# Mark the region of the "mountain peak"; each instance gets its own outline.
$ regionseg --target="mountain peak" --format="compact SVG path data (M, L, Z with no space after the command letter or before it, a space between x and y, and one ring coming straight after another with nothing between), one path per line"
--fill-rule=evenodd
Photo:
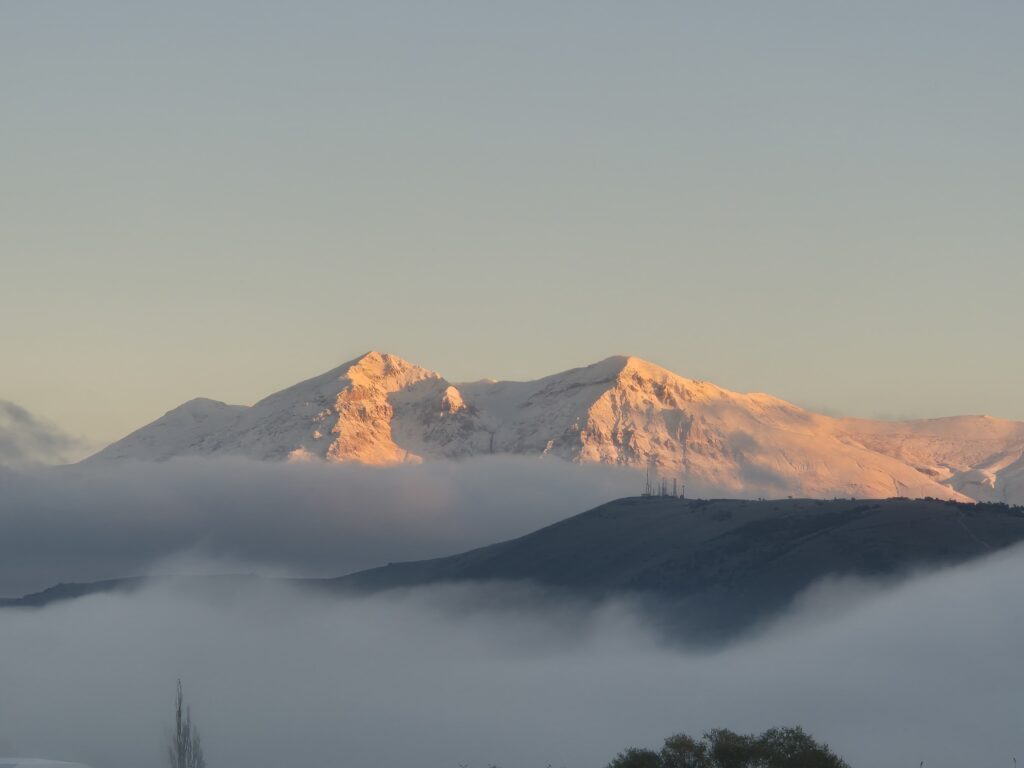
M272 395L268 399L290 394L298 388L316 388L324 397L337 390L340 382L342 387L353 385L367 386L375 381L398 377L409 377L413 379L430 378L440 378L439 374L409 362L396 355L375 350L370 350L329 370Z
M669 378L676 379L680 379L684 378L659 365L635 356L627 356L624 360L622 372L634 374L647 378L658 379L664 379Z
M685 378L638 356L619 355L532 381L481 381L452 385L438 374L383 351L371 350L336 368L275 393L250 406L232 406L205 399L190 401L96 455L105 458L157 460L186 455L238 455L260 460L302 457L380 464L492 454L551 456L578 462L646 467L651 461L670 478L682 479L689 489L722 495L849 497L924 496L1010 500L1024 499L1024 423L969 417L897 423L833 418L809 412L769 396L731 392L708 382Z
M366 352L349 361L349 364L391 362L397 364L413 365L408 361L391 353L374 349Z
M346 362L339 366L336 370L346 370L355 367L369 367L385 365L390 365L398 367L413 367L413 364L396 355L378 350L370 350Z
M586 371L601 378L614 379L623 375L636 375L646 378L663 378L669 376L682 378L655 364L638 357L630 355L612 355L593 364L555 375L559 376L572 373L578 371Z
M606 373L610 376L631 376L658 381L692 381L648 360L632 355L612 355L588 367L592 369Z
M440 379L440 374L409 362L395 355L372 350L342 366L346 377L355 385L368 385L374 382L395 381L398 389L425 378Z

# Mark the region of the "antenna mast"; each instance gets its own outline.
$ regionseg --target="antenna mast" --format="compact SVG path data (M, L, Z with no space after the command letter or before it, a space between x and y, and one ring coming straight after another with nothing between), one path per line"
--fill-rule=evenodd
M645 488L644 490L643 497L652 497L657 495L655 486L657 482L657 471L654 457L649 457L646 468ZM654 474L655 476L652 482L652 467L653 465L655 470Z

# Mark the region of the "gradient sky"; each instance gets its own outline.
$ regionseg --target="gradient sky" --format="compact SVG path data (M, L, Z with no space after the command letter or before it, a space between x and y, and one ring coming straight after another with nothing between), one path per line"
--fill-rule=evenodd
M96 443L113 439L196 395L246 403L373 348L393 352L456 379L534 377L620 353L631 353L733 389L763 391L833 413L889 417L982 413L1024 419L1024 309L1024 4L1014 2L704 3L253 2L9 2L0 7L0 395Z

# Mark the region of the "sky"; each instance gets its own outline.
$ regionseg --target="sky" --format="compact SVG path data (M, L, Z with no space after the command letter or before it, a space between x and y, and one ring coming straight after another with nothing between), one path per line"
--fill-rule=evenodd
M116 438L195 396L247 403L372 349L392 352L455 380L532 378L624 352L739 391L763 391L831 413L885 418L980 413L1024 420L1024 357L1020 353L1024 179L1024 5L1010 2L718 3L226 2L130 3L3 3L0 15L0 396L93 446Z

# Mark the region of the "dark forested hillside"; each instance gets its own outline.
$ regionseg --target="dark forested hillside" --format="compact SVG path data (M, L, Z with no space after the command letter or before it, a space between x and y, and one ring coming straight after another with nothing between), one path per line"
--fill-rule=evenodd
M390 565L334 580L341 589L374 590L456 581L529 581L598 598L626 591L654 598L694 634L714 636L739 630L781 609L803 589L825 576L896 576L916 569L961 563L997 551L1024 539L1024 510L996 504L967 504L930 499L846 500L683 500L672 498L632 498L615 501L517 539L446 558Z

